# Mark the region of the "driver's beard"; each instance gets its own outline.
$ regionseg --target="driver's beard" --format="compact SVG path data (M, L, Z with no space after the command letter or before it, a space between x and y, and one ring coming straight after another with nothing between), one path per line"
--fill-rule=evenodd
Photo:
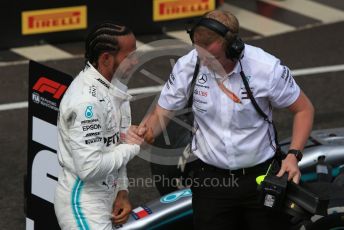
M116 78L120 80L123 79L127 79L129 76L130 70L125 70L122 68L118 68L115 72L113 76L113 78Z

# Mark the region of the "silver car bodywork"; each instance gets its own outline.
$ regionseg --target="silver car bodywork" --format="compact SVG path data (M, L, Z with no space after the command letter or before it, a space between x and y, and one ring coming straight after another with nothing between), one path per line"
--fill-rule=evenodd
M315 167L317 163L320 156L325 156L325 162L330 164L334 168L341 167L344 163L344 127L340 128L319 130L317 130L312 132L305 146L303 153L303 159L299 162L299 166L303 174L315 172ZM281 147L284 152L287 152L290 142L290 138L289 138L281 142Z
M188 224L192 224L192 194L190 189L183 189L163 196L159 199L154 200L143 206L150 211L142 218L138 218L134 211L126 224L119 226L114 227L123 230L132 229L176 229L174 225L179 223L179 226L183 226L183 229L188 229ZM305 176L315 174L315 169L319 156L325 156L325 162L329 163L334 168L333 172L338 175L344 164L344 128L337 128L335 129L328 129L313 131L305 147L303 159L299 163L300 169ZM281 142L282 151L287 152L290 142L290 138ZM335 209L344 211L342 207ZM313 177L304 177L308 180Z

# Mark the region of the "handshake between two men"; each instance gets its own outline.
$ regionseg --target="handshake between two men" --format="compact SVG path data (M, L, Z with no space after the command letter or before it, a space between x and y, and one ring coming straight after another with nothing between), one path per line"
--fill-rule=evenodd
M140 145L144 144L145 141L148 144L152 144L154 141L154 134L152 128L149 127L149 128L145 125L135 126L137 125L132 125L129 129L126 136L125 141L128 143L134 143Z
M146 117L143 120L139 126L133 125L130 127L124 140L128 143L132 143L141 145L145 142L148 144L152 144L154 141L156 136L160 134L163 129L165 129L170 120L174 115L174 111L167 110L158 105L156 105L155 109Z

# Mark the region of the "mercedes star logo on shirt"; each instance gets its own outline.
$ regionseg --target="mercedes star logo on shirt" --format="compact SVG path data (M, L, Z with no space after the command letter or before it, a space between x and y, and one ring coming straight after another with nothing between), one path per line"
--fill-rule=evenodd
M198 80L199 83L202 84L206 83L207 81L207 75L205 74L201 74L201 75Z

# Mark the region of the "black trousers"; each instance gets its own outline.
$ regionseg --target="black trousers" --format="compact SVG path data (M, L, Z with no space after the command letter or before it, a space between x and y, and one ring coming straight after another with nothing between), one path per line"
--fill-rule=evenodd
M238 229L247 230L251 229L278 230L290 229L289 216L281 212L272 211L264 207L259 201L259 193L257 189L256 178L257 176L265 174L268 168L270 161L252 168L243 175L243 173L232 174L228 171L218 170L214 167L205 167L201 166L194 173L194 182L191 187L193 194L192 200L193 212L194 229L199 230L236 230Z

